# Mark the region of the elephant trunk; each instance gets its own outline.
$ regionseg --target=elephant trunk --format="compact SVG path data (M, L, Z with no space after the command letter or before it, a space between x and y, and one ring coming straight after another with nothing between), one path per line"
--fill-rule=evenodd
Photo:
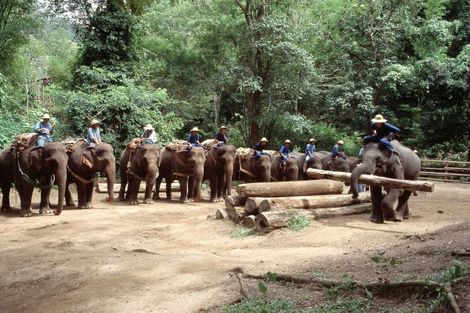
M111 160L109 164L105 170L105 174L107 178L108 198L109 203L114 201L114 191L115 175L116 169L114 160Z
M227 160L225 164L225 187L226 193L227 195L231 195L232 186L233 172L233 166L234 162L233 159L229 159L231 160Z
M53 214L60 215L63 208L65 195L66 184L67 172L66 166L67 162L66 158L63 162L59 162L59 163L54 173L56 181L54 182L57 184L58 188L58 204L56 209Z
M148 165L147 170L147 176L146 181L147 185L151 185L152 186L154 185L159 174L157 163L156 162Z
M202 199L202 182L204 174L204 163L200 163L202 164L197 165L194 171L194 198L199 200Z
M360 175L367 173L371 173L374 172L375 168L374 164L371 162L366 161L354 169L351 175L350 182L353 198L357 198L358 196L358 192L359 188L358 184Z

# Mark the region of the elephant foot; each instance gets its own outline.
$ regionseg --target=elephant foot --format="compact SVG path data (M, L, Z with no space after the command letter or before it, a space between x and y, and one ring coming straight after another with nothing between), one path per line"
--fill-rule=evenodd
M384 219L381 217L373 215L371 215L369 219L371 222L376 223L384 223Z
M137 200L133 200L129 201L129 204L132 205L138 205L139 203L139 201Z
M48 207L43 207L45 208L40 208L39 210L39 214L45 214L49 215L52 214L52 210Z
M146 198L148 199L144 199L144 203L147 204L152 204L153 202L154 201L150 198Z
M219 199L215 198L211 198L209 201L213 203L215 203L219 202Z
M93 207L94 206L90 203L92 202L88 203L85 205L85 209L92 209Z
M117 198L117 201L125 201L125 198L120 196Z
M397 212L393 211L394 212L388 212L387 214L383 214L385 215L384 217L386 221L388 221L399 222L403 220L403 219L402 215Z
M154 201L157 201L161 199L159 195L158 195L156 192L152 198Z
M191 200L186 198L178 200L182 203L187 203L191 202Z
M21 209L20 212L20 216L23 217L31 217L33 214L31 210L29 209Z
M77 209L87 209L87 205L85 204L81 204L79 203L77 207L79 208Z
M75 207L75 203L72 201L68 202L66 202L66 206L71 207Z
M191 199L191 202L202 202L205 200L201 197L197 198L195 198Z
M2 206L1 209L2 212L10 212L12 210L10 206Z
M62 208L58 208L54 210L53 211L54 215L60 215L62 211Z

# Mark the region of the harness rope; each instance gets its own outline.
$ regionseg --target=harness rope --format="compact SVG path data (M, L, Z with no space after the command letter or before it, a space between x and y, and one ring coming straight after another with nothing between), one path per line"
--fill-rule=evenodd
M16 157L18 170L22 177L25 182L33 186L33 187L37 187L41 189L50 189L53 185L55 181L55 175L52 174L51 179L52 177L51 183L48 185L43 185L40 183L39 183L28 176L28 174L24 173L20 165L19 158L18 156Z
M86 179L73 172L70 168L68 164L67 165L67 169L72 175L75 178L84 184L89 184L95 181L96 179L97 178Z

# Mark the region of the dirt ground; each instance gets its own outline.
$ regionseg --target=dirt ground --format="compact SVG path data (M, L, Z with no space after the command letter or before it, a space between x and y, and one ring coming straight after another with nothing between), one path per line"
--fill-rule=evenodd
M180 312L215 311L240 299L239 284L229 273L233 268L240 267L247 273L260 274L268 272L321 275L338 279L345 274L362 281L414 279L444 269L454 257L449 254L453 250L470 248L470 185L437 183L434 193L420 193L410 201L411 219L401 223L372 224L365 214L318 221L302 231L279 230L268 234L234 238L233 234L237 227L227 222L214 219L215 210L222 205L207 202L184 204L164 201L146 205L130 206L124 203L106 204L104 194L95 194L94 209L85 210L65 209L60 216L35 216L28 218L20 218L17 211L0 216L0 312ZM12 194L12 206L18 207L18 199ZM398 260L393 266L385 266L391 258ZM470 302L466 301L463 308L470 310ZM470 257L459 258L468 265ZM371 258L379 254L379 261L375 263ZM311 289L304 289L305 293L316 293ZM461 291L458 300L466 296Z

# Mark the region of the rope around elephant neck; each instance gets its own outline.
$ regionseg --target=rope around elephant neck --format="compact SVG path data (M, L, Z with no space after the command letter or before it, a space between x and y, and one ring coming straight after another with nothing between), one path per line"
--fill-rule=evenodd
M91 183L95 181L95 178L87 179L84 178L73 172L70 168L68 164L66 166L68 171L72 174L72 176L82 183L86 185Z
M53 185L55 181L55 177L52 173L51 179L52 177L51 183L48 185L43 185L29 177L26 173L24 173L20 165L19 157L17 155L16 161L17 159L17 166L18 170L22 177L25 182L33 186L33 187L37 187L41 189L50 189Z

